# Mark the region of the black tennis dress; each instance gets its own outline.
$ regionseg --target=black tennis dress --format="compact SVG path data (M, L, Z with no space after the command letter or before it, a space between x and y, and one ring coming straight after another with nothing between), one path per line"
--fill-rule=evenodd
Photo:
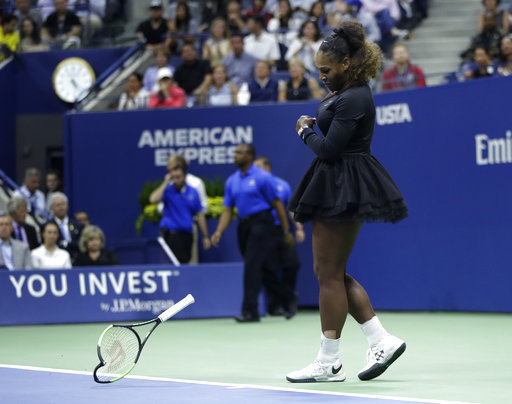
M304 129L302 136L306 144L317 156L296 188L290 200L289 208L294 214L295 220L302 223L314 220L329 222L379 221L395 223L408 216L407 206L399 189L387 171L371 154L370 146L375 124L375 108L371 91L367 85L349 88L341 93L332 93L321 101L317 110L317 123L324 136L318 136L312 128Z

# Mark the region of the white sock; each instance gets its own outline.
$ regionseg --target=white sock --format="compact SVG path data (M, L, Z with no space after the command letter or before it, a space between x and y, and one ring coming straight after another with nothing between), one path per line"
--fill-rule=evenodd
M322 362L332 363L339 359L339 347L340 339L333 339L327 338L322 332L321 337L321 346L317 356L317 359Z
M370 347L377 345L381 339L385 337L389 334L384 328L376 315L369 320L362 324L360 326L368 341Z

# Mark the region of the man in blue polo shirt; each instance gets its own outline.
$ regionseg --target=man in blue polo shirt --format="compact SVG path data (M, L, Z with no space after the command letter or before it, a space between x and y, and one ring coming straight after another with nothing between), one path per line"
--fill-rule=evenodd
M263 282L267 290L272 289L271 293L290 300L295 296L284 296L282 288L274 270L279 265L275 252L279 238L283 238L287 245L293 245L294 241L290 232L285 209L275 190L271 175L253 164L255 153L254 147L249 144L241 144L236 147L234 158L234 163L239 169L227 179L223 204L225 208L219 220L219 224L211 239L214 246L218 245L223 233L231 221L233 214L233 209L237 207L239 220L238 229L238 242L241 253L244 258L244 294L242 306L242 314L235 318L238 322L252 322L259 321L258 306L258 297ZM280 221L282 233L276 238L274 219L271 212L274 208Z
M291 318L296 314L297 308L297 296L295 291L298 273L301 266L297 250L295 245L287 246L282 240L277 247L277 253L280 266L282 270L281 280L283 285L286 289L286 293L291 293L296 297L289 305L282 307L279 302L279 298L268 294L267 310L270 315L284 315L287 319ZM264 156L260 156L255 160L254 164L268 172L272 177L274 181L274 185L277 195L286 208L292 193L290 185L283 179L272 174L270 158ZM302 224L294 221L290 213L289 220L295 227L295 239L297 243L302 243L305 238L305 234ZM280 231L280 222L275 211L271 211L275 219L275 224L277 231Z
M181 263L189 263L191 256L191 251L193 239L193 219L197 216L198 222L203 238L203 245L204 249L210 249L210 243L206 221L202 208L198 193L194 188L187 186L185 182L186 175L183 167L176 167L169 173L167 173L161 185L151 194L149 199L151 203L157 203L161 201L164 203L163 215L160 224L160 228L163 238Z

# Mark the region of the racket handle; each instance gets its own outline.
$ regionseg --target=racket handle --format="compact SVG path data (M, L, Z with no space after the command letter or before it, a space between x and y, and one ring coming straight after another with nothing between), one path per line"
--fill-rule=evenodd
M162 323L166 321L170 318L191 304L195 302L194 297L190 294L187 295L187 296L169 308L158 316Z

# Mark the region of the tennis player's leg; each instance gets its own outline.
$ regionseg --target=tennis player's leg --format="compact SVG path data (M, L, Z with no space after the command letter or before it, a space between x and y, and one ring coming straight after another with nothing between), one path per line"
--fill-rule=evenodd
M353 318L360 324L361 328L367 339L370 347L367 352L367 362L363 369L358 373L358 377L362 380L370 380L379 376L405 351L406 345L404 341L388 333L384 328L380 322L374 311L367 293L363 287L352 277L346 273L345 278L345 284L348 301L348 309Z
M319 283L319 306L322 332L321 337L321 346L315 361L305 368L287 375L287 380L294 382L342 381L346 378L339 356L339 345L341 333L348 311L348 301L345 286L345 273L346 265L362 224L358 222L350 223L327 223L314 221L312 234L313 248L314 271Z

